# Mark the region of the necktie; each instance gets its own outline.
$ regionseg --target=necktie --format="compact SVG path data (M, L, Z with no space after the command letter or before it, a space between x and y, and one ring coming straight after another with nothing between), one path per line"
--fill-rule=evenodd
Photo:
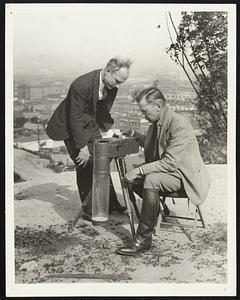
M107 90L106 86L103 87L102 96L102 100L106 99L107 97Z
M152 140L153 144L153 148L152 148L153 150L152 161L158 160L159 159L158 154L157 148L158 144L157 128L157 124L155 121L153 128Z
M159 159L158 155L157 146L158 146L157 139L157 122L153 123L152 132L151 137L150 137L148 146L146 150L145 157L146 158L146 162L151 162Z

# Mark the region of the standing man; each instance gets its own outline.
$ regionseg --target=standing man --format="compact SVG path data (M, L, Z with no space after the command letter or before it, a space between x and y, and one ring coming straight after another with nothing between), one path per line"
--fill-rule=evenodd
M114 122L110 114L110 110L116 97L119 85L123 83L128 79L131 62L129 59L115 57L110 60L104 69L99 69L83 75L74 80L69 89L66 99L61 102L54 112L47 125L46 132L49 137L54 140L63 140L71 158L74 162L76 166L77 184L80 197L82 204L91 191L92 185L92 176L93 162L92 158L93 150L93 144L94 140L101 137L101 131L106 131L111 128ZM124 209L117 200L113 186L111 181L110 186L110 201L109 210L123 211ZM83 207L83 219L91 221L91 201L86 201Z
M210 178L207 171L200 154L198 145L193 128L189 122L182 116L174 112L167 106L164 97L160 90L154 87L143 89L136 97L140 111L144 114L145 118L151 123L146 136L136 133L131 134L134 136L139 137L140 145L144 146L145 156L145 163L138 168L133 169L126 174L126 180L131 184L133 189L143 200L138 229L136 237L126 246L117 250L117 254L128 255L136 255L143 251L151 249L152 240L152 234L157 220L160 207L159 203L160 201L159 196L169 193L184 191L191 201L196 205L203 203L207 196L210 185Z

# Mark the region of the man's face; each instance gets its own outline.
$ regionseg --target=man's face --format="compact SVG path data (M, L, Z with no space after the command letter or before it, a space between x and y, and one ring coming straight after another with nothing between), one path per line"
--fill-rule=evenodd
M146 101L144 98L138 103L139 107L140 111L141 111L145 118L148 122L153 123L159 120L159 117L160 109L157 105L150 103L146 102Z
M117 71L113 72L107 69L105 70L104 74L103 79L102 79L104 83L107 87L109 89L115 88L117 86L123 83L127 80L129 75L129 71L128 68L122 67Z

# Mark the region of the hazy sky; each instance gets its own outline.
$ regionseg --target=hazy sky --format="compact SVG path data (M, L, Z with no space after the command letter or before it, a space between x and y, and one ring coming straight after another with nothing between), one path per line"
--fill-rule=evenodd
M36 5L38 4L30 5L15 5L12 10L14 57L16 61L23 56L28 57L33 57L41 54L45 56L50 55L65 57L71 61L73 57L80 60L86 64L88 63L92 65L105 63L111 57L117 55L127 56L134 60L139 66L144 65L162 65L165 70L175 66L166 53L165 48L169 46L170 41L166 25L166 14L170 9L176 24L180 21L180 15L181 9L176 9L174 4L168 7L157 4L66 4L52 5L48 4ZM160 24L160 28L156 27Z
M116 55L127 56L134 60L133 69L155 68L160 71L180 70L167 54L165 50L170 44L170 40L166 23L166 15L170 11L176 26L180 25L181 11L196 11L225 10L225 5L191 4L89 4L7 4L7 19L12 23L13 41L14 65L30 65L39 62L39 57L44 58L47 64L71 67L76 65L77 71L80 66L101 68L112 57ZM169 21L170 30L175 39L175 34Z

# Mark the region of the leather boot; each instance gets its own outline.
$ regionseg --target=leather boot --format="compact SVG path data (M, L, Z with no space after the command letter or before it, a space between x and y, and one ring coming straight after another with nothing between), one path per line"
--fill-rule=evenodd
M131 240L129 244L125 247L120 247L122 248L117 249L116 253L118 254L125 255L134 256L146 250L150 250L152 242L152 235L156 221L158 216L159 208L159 191L156 189L143 189L143 201L142 208L139 221L139 225L137 231L136 237Z

